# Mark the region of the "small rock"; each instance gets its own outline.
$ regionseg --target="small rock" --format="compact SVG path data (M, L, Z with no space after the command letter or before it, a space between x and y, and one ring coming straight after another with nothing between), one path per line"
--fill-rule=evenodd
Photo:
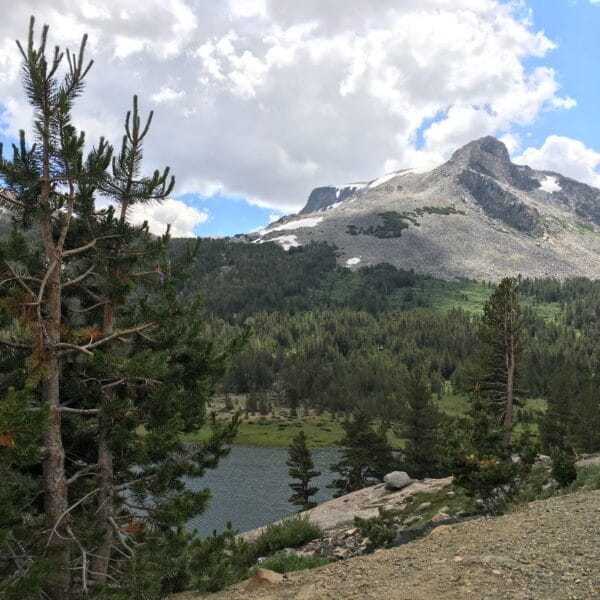
M351 551L349 549L342 547L338 547L334 549L333 553L333 557L339 560L344 560L348 559L351 555Z
M447 496L452 498L456 496L456 492L453 490L449 490L451 491L447 492Z
M268 569L258 568L255 573L248 581L245 587L246 591L253 591L276 584L283 580L283 576L280 574Z
M421 511L431 507L432 503L427 501L422 503L417 507L418 512L419 511Z
M541 487L541 497L544 498L550 496L559 486L558 482L553 479Z
M410 525L420 520L422 518L418 515L413 515L404 520L404 525Z
M551 461L551 457L547 455L539 454L536 458L535 464L537 465L544 464L549 464L553 461Z
M444 520L450 518L448 513L441 511L439 511L430 519L435 522L436 521Z
M390 473L389 473L384 476L384 481L387 487L393 489L401 489L411 484L413 481L407 473L402 471L395 471Z
M358 528L355 527L350 529L345 532L345 536L348 537L355 535L358 531Z

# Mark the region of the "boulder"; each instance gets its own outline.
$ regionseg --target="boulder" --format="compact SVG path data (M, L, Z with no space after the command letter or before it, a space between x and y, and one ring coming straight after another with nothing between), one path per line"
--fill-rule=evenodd
M268 569L258 568L253 576L247 582L245 589L249 592L264 588L278 583L283 580L283 575L280 574Z
M389 473L384 476L384 482L388 489L401 489L413 483L413 481L407 473L402 471L396 471Z

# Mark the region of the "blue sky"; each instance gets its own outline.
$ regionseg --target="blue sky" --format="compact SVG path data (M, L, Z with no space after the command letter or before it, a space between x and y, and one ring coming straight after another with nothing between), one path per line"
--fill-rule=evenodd
M133 218L146 219L157 232L170 222L177 235L223 236L262 228L275 218L301 209L313 187L372 179L393 170L412 167L429 168L446 159L457 147L483 135L496 135L507 143L514 159L540 169L555 170L600 187L600 121L597 117L600 93L597 64L600 53L600 3L589 0L455 0L450 5L444 0L379 0L374 12L372 0L347 0L343 3L316 0L152 0L90 1L66 0L32 0L5 14L0 24L0 141L11 142L29 119L20 85L19 58L14 46L14 37L24 37L30 12L50 25L51 42L73 48L85 30L95 65L76 115L91 140L102 134L118 141L123 117L133 93L139 93L144 109L154 108L155 117L145 156L149 170L169 163L179 182L171 202L142 210Z
M533 22L536 29L543 29L545 34L559 46L550 52L545 59L530 60L531 64L540 63L552 66L556 71L563 90L577 101L577 106L567 111L554 111L540 115L533 127L527 128L526 132L531 134L531 142L536 146L540 145L546 137L553 134L567 136L581 140L588 146L600 150L600 121L597 110L600 106L600 77L598 73L598 61L600 57L600 3L595 5L586 0L527 0L527 6L533 10Z

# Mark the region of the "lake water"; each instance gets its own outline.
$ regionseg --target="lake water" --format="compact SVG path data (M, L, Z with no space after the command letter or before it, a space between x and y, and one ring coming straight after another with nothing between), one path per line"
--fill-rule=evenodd
M246 531L293 514L298 509L287 501L292 492L288 484L292 481L288 474L288 468L285 463L288 458L288 448L247 446L233 446L229 456L221 460L217 470L207 471L206 476L188 481L189 489L198 490L208 487L211 491L212 497L208 509L202 514L190 521L189 527L197 529L202 537L212 534L213 530L221 531L225 529L227 521L231 521L236 530ZM334 491L324 487L334 478L328 466L337 460L339 451L334 448L320 448L312 450L313 461L317 470L321 471L321 476L311 481L320 489L315 500L320 503L331 498Z

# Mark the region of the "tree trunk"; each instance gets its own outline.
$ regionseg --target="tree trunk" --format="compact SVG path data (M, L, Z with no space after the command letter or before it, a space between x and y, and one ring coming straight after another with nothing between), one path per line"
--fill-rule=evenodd
M50 407L48 428L44 432L43 438L45 453L43 464L45 522L49 535L48 542L51 556L63 563L64 567L60 569L47 581L46 592L54 600L63 600L70 596L71 578L67 566L70 556L68 528L68 517L64 517L68 509L68 488L65 471L65 454L62 440L60 402L60 386L61 366L56 347L60 340L61 295L60 276L60 263L54 269L49 280L47 310L50 317L46 323L47 349L49 353L48 364L50 375L42 384L42 402Z
M106 418L100 415L98 429L98 483L99 487L98 504L96 515L97 522L102 529L102 539L90 562L91 579L98 583L102 584L106 582L113 539L113 529L110 520L112 515L113 475L113 457L108 445L108 435L110 424Z
M511 443L513 418L514 396L515 360L515 337L513 312L511 303L511 307L509 317L507 341L507 349L505 358L506 362L507 377L506 400L503 425L504 429L503 438L503 444L504 448L509 448Z
M96 582L102 584L106 582L114 536L113 528L111 522L112 512L113 478L114 478L112 453L108 444L108 434L110 430L110 422L100 414L98 424L98 483L99 487L98 506L96 516L97 522L102 531L102 538L90 562L91 578ZM107 302L104 307L103 322L103 335L110 335L113 331L114 309L111 302Z

